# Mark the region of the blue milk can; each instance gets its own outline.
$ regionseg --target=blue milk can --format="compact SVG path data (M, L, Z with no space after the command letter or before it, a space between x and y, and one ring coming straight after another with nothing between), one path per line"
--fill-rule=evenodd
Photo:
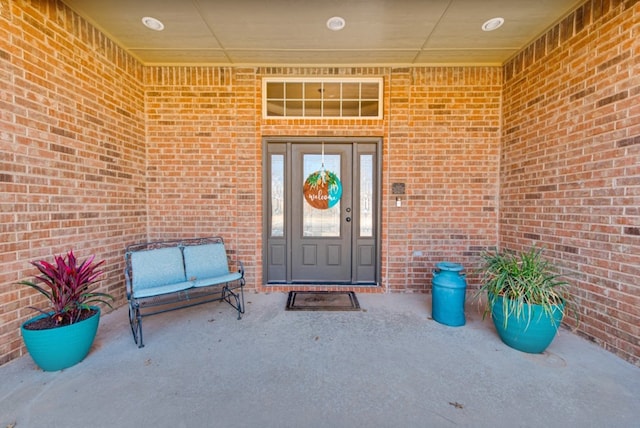
M451 326L461 326L465 324L464 305L465 305L466 283L465 274L460 272L464 269L462 265L449 262L441 262L436 264L436 268L433 272L432 289L432 318L439 323Z

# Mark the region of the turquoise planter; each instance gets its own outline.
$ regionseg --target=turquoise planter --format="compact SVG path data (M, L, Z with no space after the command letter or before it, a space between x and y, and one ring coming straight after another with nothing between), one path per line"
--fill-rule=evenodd
M23 327L33 321L47 316L41 315L24 323L21 327L21 332L26 348L34 361L43 371L58 371L72 366L83 360L88 353L93 343L99 325L100 307L94 307L98 312L90 318L71 325L45 330L28 330Z
M552 313L554 321L551 320L550 315L544 312L541 306L525 304L522 316L518 318L513 314L508 315L507 324L505 328L505 316L502 297L498 297L492 309L492 318L498 334L502 341L509 346L517 350L528 353L542 353L550 344L553 340L561 323L563 314L563 306L560 305L555 308Z

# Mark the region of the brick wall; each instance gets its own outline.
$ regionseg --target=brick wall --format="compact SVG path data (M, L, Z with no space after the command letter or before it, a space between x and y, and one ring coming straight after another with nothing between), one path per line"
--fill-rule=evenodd
M33 314L25 307L38 302L34 294L13 284L33 273L27 261L75 248L82 257L94 252L109 263L102 290L114 293L123 304L123 247L137 241L223 233L231 250L247 263L249 286L265 291L261 284L262 137L270 136L375 136L383 139L382 222L382 291L429 291L433 265L442 259L460 262L471 271L477 264L479 250L501 243L512 248L544 243L566 271L576 275L575 294L582 300L580 332L626 359L638 363L638 297L639 161L638 5L634 2L590 1L503 67L329 68L143 67L60 3L12 0L1 3L0 20L0 354L0 365L24 353L18 333L19 323ZM384 120L262 120L260 104L263 76L383 76L385 116ZM406 183L401 207L396 206L391 184ZM476 287L475 277L469 276L470 287Z
M431 271L438 260L453 260L470 267L476 265L479 250L497 243L497 196L501 69L496 67L393 69L387 68L252 68L150 67L146 70L148 131L149 229L152 240L221 233L245 262L249 286L272 291L285 288L262 287L261 242L262 160L262 138L278 136L383 137L383 223L382 275L384 289L422 291L430 289ZM262 77L287 76L383 76L385 83L385 118L381 120L294 119L290 120L261 119ZM402 207L397 208L390 187L392 182L404 182L407 190Z
M19 333L20 323L37 314L27 306L45 307L43 300L31 289L14 284L18 281L32 277L35 271L27 262L68 251L71 247L82 260L91 254L107 261L104 279L99 290L111 293L123 303L123 247L125 242L141 239L146 236L145 161L142 67L113 43L66 8L54 2L3 1L0 8L0 364L22 355L24 351Z
M633 363L640 363L640 166L640 4L635 1L594 1L587 2L543 35L505 65L504 106L504 124L501 163L501 184L500 241L504 247L519 248L536 244L547 248L549 254L568 275L579 303L580 321L578 332Z
M148 182L149 236L151 240L220 235L225 239L227 249L232 254L239 252L245 265L249 286L255 287L256 272L260 263L259 231L260 225L259 161L260 145L256 141L255 93L255 73L252 69L246 70L222 67L149 67L145 69L147 132L147 168Z
M395 206L395 195L389 195L388 233L389 259L389 280L393 289L431 290L431 272L437 262L446 260L460 263L466 268L470 287L475 287L474 271L477 266L479 252L497 243L497 211L498 163L500 132L500 105L502 74L499 68L485 67L447 68L434 67L400 70L391 76L394 92L391 97L390 137L387 157L389 182L406 182L407 199L401 208Z

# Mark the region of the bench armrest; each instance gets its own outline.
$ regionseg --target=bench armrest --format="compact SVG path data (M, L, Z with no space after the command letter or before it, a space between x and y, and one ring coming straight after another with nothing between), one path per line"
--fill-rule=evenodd
M242 277L244 277L244 273L245 271L243 262L239 260L235 260L229 259L229 263L230 271L236 271L241 274Z

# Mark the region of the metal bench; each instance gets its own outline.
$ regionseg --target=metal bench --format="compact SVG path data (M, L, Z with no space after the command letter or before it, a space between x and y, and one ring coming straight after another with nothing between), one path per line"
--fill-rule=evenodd
M127 247L125 253L125 271L126 293L129 304L129 320L134 340L139 348L144 347L142 328L143 317L214 301L225 301L237 310L239 320L244 312L244 267L242 262L229 260L222 237L207 237L169 241L159 241L134 244ZM235 270L229 270L231 265Z

